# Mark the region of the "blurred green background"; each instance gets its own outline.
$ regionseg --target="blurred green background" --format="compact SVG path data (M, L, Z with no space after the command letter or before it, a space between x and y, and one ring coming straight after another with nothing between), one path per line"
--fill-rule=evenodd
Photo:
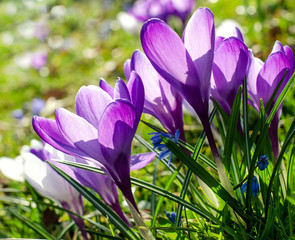
M47 117L53 117L54 107L63 106L73 110L75 96L81 85L98 84L100 77L114 84L118 76L124 79L123 66L126 59L130 58L134 49L141 49L139 34L126 33L121 27L116 15L131 6L133 1L115 0L56 1L52 0L5 0L0 2L0 137L0 156L8 156L13 158L18 155L22 146L29 143L32 138L38 138L31 126L32 111L31 102L33 98L40 98L47 101L46 109L40 114ZM240 1L210 0L212 1L196 1L196 7L207 6L214 12L216 28L226 19L233 19L241 25L245 41L248 47L252 49L255 55L265 61L276 39L281 41L283 45L290 45L294 52L295 46L295 5L293 0L274 0ZM294 86L284 102L283 117L284 127L288 130L288 124L295 114L295 94ZM46 64L40 69L35 69L31 64L31 58L33 54L40 51L49 55ZM6 213L0 210L0 236L19 229L21 222L16 222L14 227L6 226L9 220L1 220ZM48 36L41 40L35 38L35 28L38 23L44 24L43 28L50 29ZM7 187L17 188L21 191L25 188L0 176L0 188ZM15 109L22 109L24 116L20 121L12 116ZM176 19L171 19L171 24L179 33L183 33ZM188 116L185 129L192 129L191 121ZM140 130L140 132L146 136L146 130ZM144 171L152 172L152 168ZM6 195L0 192L0 196Z

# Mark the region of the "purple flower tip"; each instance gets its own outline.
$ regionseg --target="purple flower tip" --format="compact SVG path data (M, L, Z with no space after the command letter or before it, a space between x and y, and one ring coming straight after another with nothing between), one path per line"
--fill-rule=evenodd
M11 113L13 118L21 120L24 116L24 113L22 109L17 109L15 110Z

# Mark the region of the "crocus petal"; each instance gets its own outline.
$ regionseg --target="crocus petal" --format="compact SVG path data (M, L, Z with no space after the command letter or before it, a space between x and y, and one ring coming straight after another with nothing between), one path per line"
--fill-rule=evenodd
M14 159L13 159L6 157L1 157L0 160L0 172L1 172L7 177L15 181L24 182L24 177L23 160L21 157L17 157Z
M274 45L272 50L271 54L279 51L284 52L284 48L282 44L277 40Z
M127 87L130 93L131 97L131 101L136 110L137 117L137 121L139 121L140 118L143 110L145 96L144 87L141 79L136 72L132 71L128 82Z
M89 122L82 118L62 108L57 109L55 114L58 127L67 140L72 143L75 147L96 160L100 161L101 157L101 154L99 150L99 146L97 142L97 129L92 126Z
M121 100L117 100L109 104L104 113L101 119L98 130L98 140L103 156L107 161L105 165L113 176L114 181L119 182L125 177L129 178L130 167L131 147L131 142L134 136L136 129L137 125L136 120L136 111L133 105L129 101Z
M224 99L223 101L227 103L229 108L225 109L229 114L233 103L235 95L245 76L247 68L248 62L248 50L244 43L237 38L232 37L227 39L226 39L221 43L214 56L213 73L213 77L215 82L216 88L220 96Z
M99 84L100 88L102 89L107 93L108 93L111 98L114 99L114 88L108 84L105 80L101 78Z
M291 69L291 73L289 74L293 75L294 71L294 55L292 49L288 46L284 46L284 51L287 56L288 56L290 63Z
M92 85L86 87L85 86L81 87L76 96L76 111L79 116L87 120L93 127L97 128L101 116L105 108L112 100L112 98L104 91L100 88L96 86Z
M187 27L186 25L185 33L183 37L185 46L189 53L193 61L199 77L201 81L200 82L201 93L203 98L204 102L208 101L209 97L209 90L212 64L214 53L215 40L214 19L213 13L207 8L199 8L192 16L188 22Z
M129 79L130 78L131 70L130 64L131 60L129 59L127 59L124 64L123 70L125 75L126 79Z
M252 51L249 51L249 66L247 74L247 86L249 95L250 95L254 102L254 107L255 107L257 111L259 111L259 107L260 103L259 104L259 99L257 96L257 85L256 87L257 82L257 78L260 71L263 66L264 63L258 58L254 57Z
M130 97L130 93L129 95L128 89L124 81L120 78L119 78L116 83L114 91L114 100L117 99L125 99L129 101L131 100Z
M34 116L32 121L33 127L37 134L46 142L55 148L59 150L68 154L74 154L81 157L85 158L89 158L89 155L78 149L72 143L67 140L63 134L61 134L59 129L55 121L51 119L48 119L41 117Z
M137 170L142 168L149 164L155 158L156 154L157 153L152 152L150 153L146 153L133 155L131 158L131 166L130 170Z
M141 32L141 40L143 49L145 53L154 67L163 78L168 81L171 85L177 89L182 96L195 108L198 106L198 113L202 112L207 110L208 106L202 104L200 85L201 84L193 62L184 46L183 42L175 32L164 22L156 19L151 19L143 25Z
M257 81L257 95L261 97L265 106L266 105L278 83L279 83L285 73L287 69L291 69L290 63L288 58L287 55L282 52L279 51L272 54L268 57L258 76ZM286 84L288 80L286 76L283 83L280 88L278 93L274 100L275 102L278 96L278 95L282 90Z

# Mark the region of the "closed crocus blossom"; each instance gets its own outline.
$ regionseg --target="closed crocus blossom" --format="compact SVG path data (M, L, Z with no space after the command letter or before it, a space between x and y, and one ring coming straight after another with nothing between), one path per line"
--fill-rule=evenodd
M273 105L275 103L278 97L285 86L290 79L294 72L294 56L292 51L289 46L284 46L278 41L275 42L272 52L268 57L264 63L259 59L254 57L250 51L250 63L247 75L248 92L253 101L250 102L259 113L260 100L261 98L265 107L276 87L283 77L286 71L288 71L278 92L273 101ZM282 109L282 105L281 105L275 115L270 125L269 132L275 158L277 158L279 153L278 138L277 132L278 128L278 124L280 117ZM270 112L270 109L267 113L267 116Z
M129 76L129 72L133 70L140 76L143 82L145 93L144 112L152 115L158 119L164 127L170 134L174 135L178 129L180 133L180 139L185 140L185 137L183 127L182 99L182 98L174 88L164 79L158 73L153 67L145 55L141 51L137 50L132 55L131 61L126 61L124 69L127 78Z
M55 116L56 120L52 120L35 116L33 119L33 127L42 139L57 149L74 156L82 158L87 161L93 162L99 165L104 172L113 180L120 189L125 197L137 208L131 189L130 175L131 161L131 143L136 131L139 122L143 107L144 99L144 90L141 80L136 73L132 72L127 86L122 80L118 80L115 89L109 92L95 86L82 87L77 94L76 99L76 109L77 115L62 108L56 110ZM151 161L155 157L154 152L144 157L144 161L138 161L137 166L145 164Z
M69 210L79 215L83 215L84 209L82 200L82 196L65 180L55 172L45 160L49 160L57 156L52 155L49 151L45 150L43 145L37 141L32 141L32 147L26 146L22 147L21 155L24 161L24 171L25 179L42 195L51 199L60 205L64 208ZM84 223L82 219L76 216L69 213L70 217L74 220L80 229L84 238L84 239L88 239L87 235L84 229ZM58 166L63 164L56 163Z
M230 115L232 106L237 92L246 74L248 62L248 50L244 43L240 39L233 37L225 39L221 42L216 50L214 55L213 66L213 72L211 86L211 94L220 104L226 112Z
M141 31L141 39L143 50L153 66L162 77L173 86L192 107L199 117L202 123L215 159L219 159L219 155L215 143L209 123L209 115L208 111L209 101L210 82L214 53L215 40L214 17L211 11L207 8L199 8L192 16L188 22L183 35L183 39L180 38L175 31L164 22L158 19L151 19L144 24Z

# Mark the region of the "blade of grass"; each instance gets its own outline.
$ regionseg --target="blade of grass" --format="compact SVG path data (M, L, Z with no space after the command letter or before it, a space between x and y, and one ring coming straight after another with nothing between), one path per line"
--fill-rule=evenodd
M199 138L195 148L194 151L192 158L196 161L198 158L204 142L206 137L206 134L204 130L203 130ZM189 168L188 170L185 177L182 189L181 190L180 197L183 199L185 199L186 194L189 184L192 173L192 172ZM177 210L175 224L178 227L180 227L182 211L183 207L182 205L179 205ZM210 115L209 120L211 124L216 112L216 107L215 107Z
M248 113L248 98L247 83L247 79L246 76L243 82L243 124L244 132L245 150L245 154L247 162L248 170L250 169L251 161L250 145L249 140L249 129L248 118L249 120Z
M138 239L138 238L122 219L118 216L100 200L91 192L84 187L65 173L54 165L49 162L48 162L51 167L61 176L67 181L83 196L98 210L105 216L108 216L111 222L124 234L127 239L133 240Z
M41 236L47 239L53 240L57 239L55 237L50 234L42 227L39 224L35 223L28 218L24 216L15 210L10 208L8 211L22 222L32 229Z

